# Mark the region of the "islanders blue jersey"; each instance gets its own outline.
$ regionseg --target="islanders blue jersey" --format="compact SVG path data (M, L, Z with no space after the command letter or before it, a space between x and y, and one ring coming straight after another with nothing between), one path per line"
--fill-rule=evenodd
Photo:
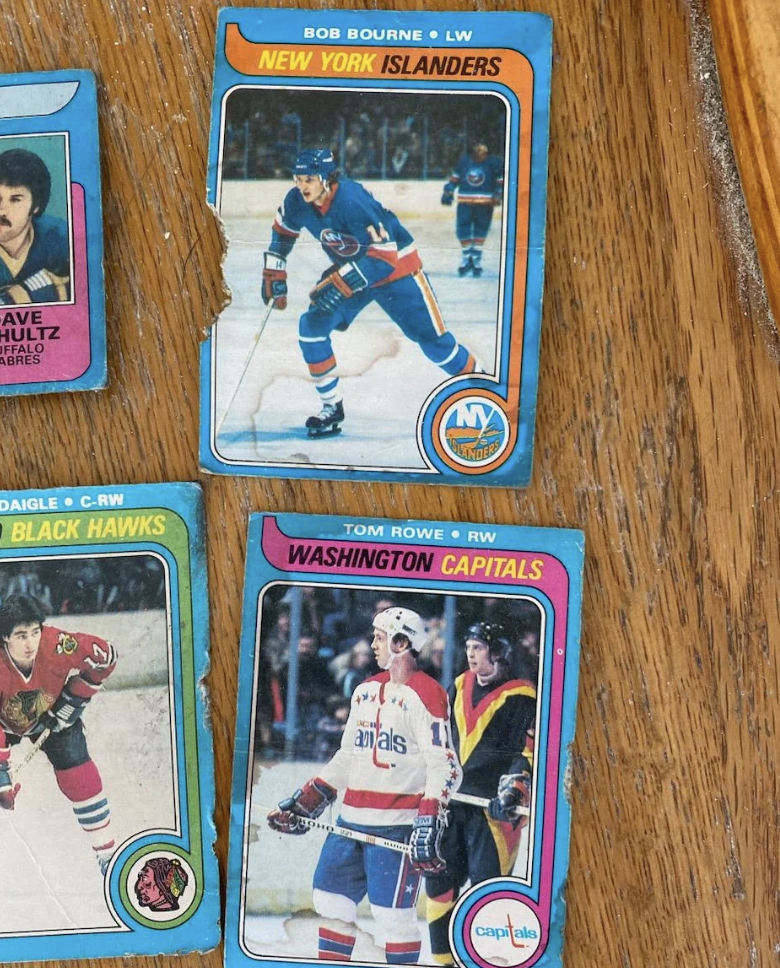
M323 250L333 264L339 267L349 262L357 264L373 288L419 271L423 267L413 238L394 213L385 208L362 185L349 179L343 178L331 187L330 195L322 207L306 202L297 187L290 190L279 208L272 232L271 252L285 258L289 255L301 231L305 229L320 242Z
M60 282L63 278L67 280L70 274L69 238L67 224L64 220L44 214L33 220L33 240L21 266L9 258L0 246L0 289L12 286L23 286L25 298L13 301L46 302L64 301L69 298L69 284Z
M503 162L498 156L490 155L483 161L474 161L470 155L463 154L451 174L448 185L458 188L458 202L462 204L493 204L495 198L501 196L503 189Z

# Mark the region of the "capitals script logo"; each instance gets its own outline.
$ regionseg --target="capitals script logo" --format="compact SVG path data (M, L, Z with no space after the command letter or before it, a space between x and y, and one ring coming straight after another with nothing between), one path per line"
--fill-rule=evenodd
M376 749L386 752L391 752L401 755L407 754L407 745L405 737L394 732L392 728L388 730L380 730L378 734L373 726L365 729L358 729L355 738L355 746L360 749Z
M479 168L471 168L467 173L466 180L469 186L474 187L481 187L485 182L485 173L483 169Z
M353 236L338 232L331 228L326 228L321 231L320 238L322 245L329 249L336 258L351 259L359 253L361 246L358 240Z
M460 398L445 411L439 430L440 441L456 461L464 466L479 467L494 461L509 443L509 425L507 416L496 401L477 395Z

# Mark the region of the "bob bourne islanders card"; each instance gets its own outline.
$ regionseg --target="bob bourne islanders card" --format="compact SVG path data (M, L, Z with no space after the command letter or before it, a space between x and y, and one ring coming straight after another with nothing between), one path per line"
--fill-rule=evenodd
M0 493L0 842L5 876L0 881L0 962L122 956L212 949L219 941L219 879L213 848L213 761L200 681L206 670L208 623L201 492L195 484L160 484Z
M567 749L573 738L577 689L583 536L576 531L293 515L262 514L250 517L240 672L225 947L227 968L266 962L281 964L322 960L368 964L462 965L468 968L560 966L570 814L564 791Z
M207 197L222 218L228 243L224 274L233 297L202 347L201 464L211 472L270 476L422 481L453 484L520 485L530 480L540 338L552 24L544 15L515 13L418 13L228 9L219 13Z
M0 395L98 389L106 384L106 354L102 227L96 86L93 73L78 70L0 76Z

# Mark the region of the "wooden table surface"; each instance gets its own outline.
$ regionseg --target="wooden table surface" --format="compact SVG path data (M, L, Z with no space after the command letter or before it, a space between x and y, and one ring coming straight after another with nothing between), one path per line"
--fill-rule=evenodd
M774 652L780 633L778 540L780 412L776 334L750 256L752 241L728 154L705 11L683 0L518 0L517 9L543 9L556 19L546 285L536 452L532 485L524 491L202 478L206 493L213 667L210 678L217 777L218 854L224 874L246 515L258 509L440 518L583 528L587 537L580 702L571 773L573 817L566 951L567 968L743 968L777 964L780 951L777 747L778 675ZM217 3L210 0L1 0L0 72L85 66L98 72L103 152L110 388L102 393L3 399L2 488L197 479L198 342L223 301L220 233L205 200L206 145ZM220 966L221 952L185 957L181 965ZM426 1L425 8L474 9L462 0Z

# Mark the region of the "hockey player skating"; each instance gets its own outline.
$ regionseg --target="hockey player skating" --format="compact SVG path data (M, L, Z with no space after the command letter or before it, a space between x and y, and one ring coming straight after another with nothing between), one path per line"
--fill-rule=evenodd
M428 358L450 376L474 372L477 367L475 358L447 329L412 236L393 213L383 207L363 186L340 175L330 150L305 150L297 157L293 169L295 186L285 197L272 228L272 242L264 257L262 299L280 310L286 309L288 296L287 261L303 228L319 242L332 264L309 294L310 306L299 320L299 344L322 403L321 412L305 421L310 437L338 433L345 416L331 333L335 330L346 330L362 310L374 301L399 327L406 337L417 343Z
M77 821L88 837L101 870L105 874L114 849L114 840L110 833L110 810L99 771L89 754L81 716L86 706L115 668L116 654L112 644L92 635L65 632L44 623L45 614L39 602L30 596L17 595L8 597L0 608L0 808L13 811L20 786L12 778L10 757L12 748L26 739L34 741L47 729L51 732L40 748L52 765L59 788L71 804Z
M461 277L471 272L474 277L481 277L483 270L482 263L483 249L491 224L494 207L501 205L503 190L503 164L500 158L490 154L487 145L477 142L470 153L461 156L443 190L441 204L451 206L457 189L456 234L461 246L461 263L457 271Z
M441 872L440 842L445 827L447 806L461 779L460 767L449 740L449 706L446 693L435 681L417 669L417 655L426 637L423 620L412 610L393 606L375 616L372 648L382 672L359 685L352 696L350 714L339 751L321 771L268 816L270 828L283 833L302 834L307 830L299 818L317 818L344 790L344 799L337 825L410 845L410 856L379 846L367 844L328 834L313 879L313 906L322 920L319 929L319 958L323 960L350 960L356 937L357 904L367 895L378 932L384 937L386 961L395 964L417 963L421 947L416 908L421 873Z
M460 891L467 881L474 885L488 879L511 874L517 855L523 823L521 809L530 806L532 757L530 735L534 727L536 711L536 688L531 682L509 678L512 647L501 625L480 623L469 628L465 644L469 669L457 678L450 690L453 742L464 772L460 792L490 800L488 810L458 802L451 804L450 823L443 836L442 853L447 869L426 877L426 908L433 958L438 964L454 964L448 941L450 916Z

